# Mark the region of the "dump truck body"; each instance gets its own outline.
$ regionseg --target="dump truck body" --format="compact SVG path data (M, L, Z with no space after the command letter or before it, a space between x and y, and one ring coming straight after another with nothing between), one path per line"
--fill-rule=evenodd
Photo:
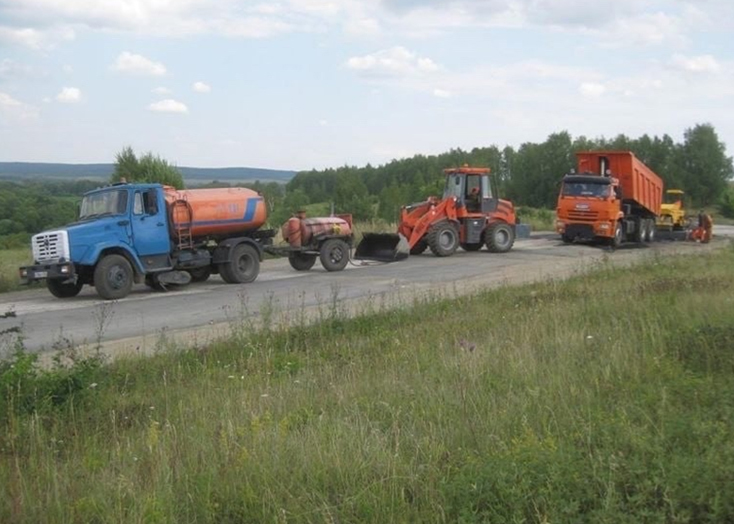
M594 240L608 242L616 246L624 241L649 242L655 238L655 222L660 213L663 187L662 179L628 151L594 151L577 153L578 172L564 176L558 200L556 228L565 243L577 240Z
M274 232L260 230L266 218L266 209L262 196L246 188L210 189L181 191L158 184L116 184L86 193L82 200L79 219L65 227L36 234L32 240L34 264L20 268L21 281L27 283L44 279L51 293L60 298L68 298L78 294L83 285L93 285L104 299L119 299L129 294L133 282L142 281L154 288L185 284L192 280L205 280L212 273L219 273L226 282L235 283L251 282L258 276L263 246L271 242Z

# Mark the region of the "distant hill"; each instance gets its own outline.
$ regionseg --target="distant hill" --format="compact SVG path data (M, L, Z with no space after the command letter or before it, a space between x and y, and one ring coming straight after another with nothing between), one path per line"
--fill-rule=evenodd
M114 164L71 164L49 163L7 162L0 162L0 179L24 179L93 179L108 180L114 170ZM204 183L213 181L244 182L259 180L263 182L275 181L285 183L295 176L295 171L243 167L211 168L178 167L187 183Z

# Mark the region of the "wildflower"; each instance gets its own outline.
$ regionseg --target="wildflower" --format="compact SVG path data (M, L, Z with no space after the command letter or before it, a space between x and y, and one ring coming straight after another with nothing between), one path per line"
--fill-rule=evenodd
M91 384L90 384L89 388L92 389L96 388L98 384L96 382Z

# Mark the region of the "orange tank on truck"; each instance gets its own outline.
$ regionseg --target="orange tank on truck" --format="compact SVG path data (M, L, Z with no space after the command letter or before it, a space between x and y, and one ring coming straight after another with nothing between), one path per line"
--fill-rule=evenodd
M215 188L184 190L178 190L172 187L164 186L164 195L170 218L172 236L176 237L176 231L182 227L190 227L190 234L194 240L204 238L218 239L257 230L267 221L267 211L265 201L259 193L246 188Z
M652 242L656 235L656 220L660 213L663 190L663 180L630 151L590 151L577 153L577 171L563 177L557 205L556 229L564 242L585 241L604 242L616 247L625 242Z

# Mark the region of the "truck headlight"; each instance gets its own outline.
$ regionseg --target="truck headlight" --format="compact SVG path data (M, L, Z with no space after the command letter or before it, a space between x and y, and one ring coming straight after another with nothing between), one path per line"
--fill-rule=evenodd
M603 223L598 226L600 230L608 230L609 228L609 224L605 223Z
M563 228L565 225L564 221L558 220L556 222L556 227L559 228Z
M65 265L60 267L60 273L63 274L69 274L71 269L70 266Z
M23 268L19 270L21 279L22 278L26 278L28 275L28 271L24 268Z

